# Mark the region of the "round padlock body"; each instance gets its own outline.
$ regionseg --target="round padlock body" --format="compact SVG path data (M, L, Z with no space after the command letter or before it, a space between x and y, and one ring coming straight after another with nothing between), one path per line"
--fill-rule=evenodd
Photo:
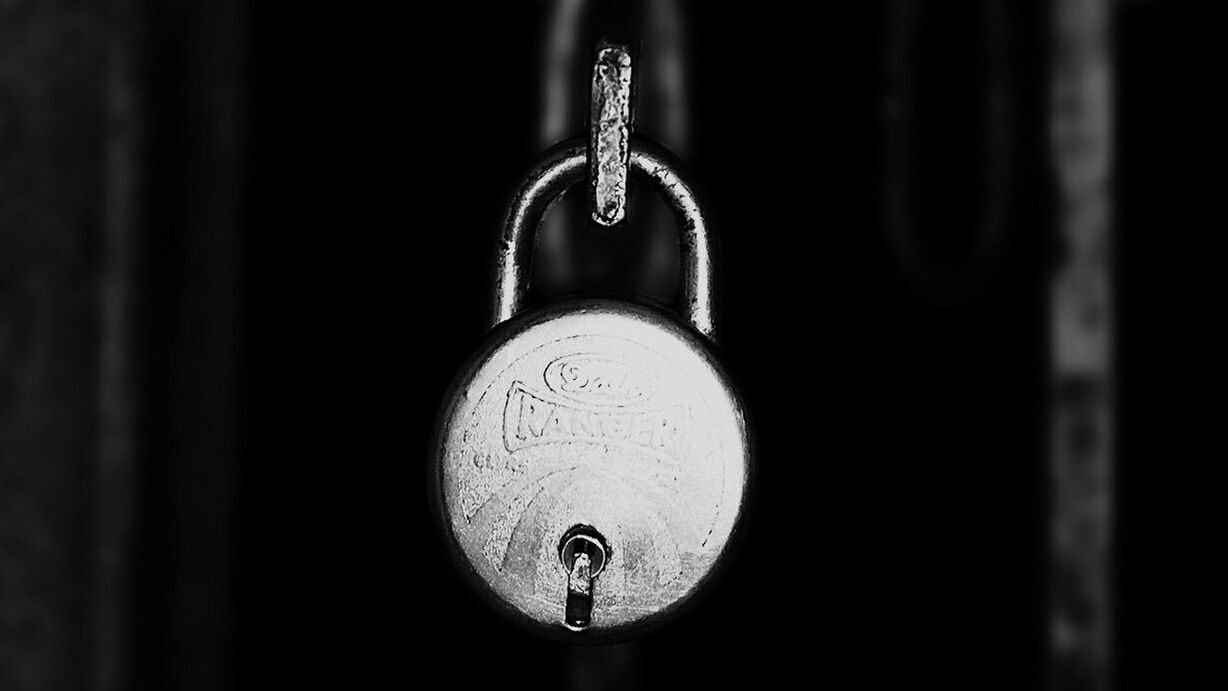
M438 427L437 488L443 521L475 581L521 618L563 636L576 636L563 622L570 577L561 552L561 540L580 527L604 543L604 562L591 583L592 619L582 635L603 638L629 632L681 606L719 563L742 513L748 483L750 456L742 406L704 338L655 309L611 300L572 300L528 311L498 327L454 384Z

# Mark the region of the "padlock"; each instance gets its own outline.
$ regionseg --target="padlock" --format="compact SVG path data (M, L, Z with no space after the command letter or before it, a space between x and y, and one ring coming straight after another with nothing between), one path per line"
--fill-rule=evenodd
M679 612L724 563L744 510L750 477L751 457L743 407L715 352L712 310L713 243L693 192L666 151L641 140L630 143L629 168L662 193L679 222L683 321L658 307L610 297L567 299L525 309L533 241L542 214L563 191L586 177L586 144L575 140L550 150L526 178L507 214L497 254L493 330L451 387L437 427L434 489L441 520L466 575L503 610L534 629L573 641L626 638Z

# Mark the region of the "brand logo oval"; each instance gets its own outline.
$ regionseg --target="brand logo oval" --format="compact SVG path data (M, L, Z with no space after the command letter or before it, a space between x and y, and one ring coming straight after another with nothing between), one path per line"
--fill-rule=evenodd
M556 359L548 365L544 373L545 384L555 393L581 403L612 406L624 406L646 400L651 397L654 388L652 379L648 374L624 361L596 354L575 354Z

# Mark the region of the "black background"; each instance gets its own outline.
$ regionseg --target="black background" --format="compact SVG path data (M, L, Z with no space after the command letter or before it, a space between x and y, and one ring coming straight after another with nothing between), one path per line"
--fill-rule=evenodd
M758 445L758 483L745 550L701 607L638 644L631 679L647 686L719 687L736 675L767 687L852 680L858 688L933 681L947 688L1036 688L1043 678L1046 401L1046 278L1055 247L1046 119L1046 16L1036 3L1012 4L1012 74L1016 77L1013 175L1003 250L989 279L960 301L934 302L905 275L884 225L882 152L883 10L879 3L748 6L690 3L693 152L687 159L723 248L720 291L725 358L744 394ZM509 195L536 154L544 4L490 3L353 11L254 9L248 202L244 273L243 447L236 583L237 671L243 688L336 685L562 686L572 672L573 650L519 632L483 607L454 572L426 505L429 441L443 390L484 333L493 235ZM1121 267L1123 524L1146 534L1147 506L1172 492L1179 470L1137 479L1170 439L1151 422L1186 418L1160 403L1170 380L1140 362L1174 358L1182 319L1166 306L1189 289L1162 278L1180 274L1195 212L1176 204L1185 188L1156 169L1180 165L1160 135L1186 123L1158 101L1179 89L1186 21L1140 3L1126 6L1118 23L1121 64ZM924 219L918 232L956 256L978 196L972 99L957 81L938 81L945 94L927 111ZM1131 536L1120 559L1144 565L1121 578L1124 652L1137 651L1154 609L1130 596L1146 589L1147 571ZM926 75L960 63L958 40L926 54ZM1175 225L1178 240L1158 248L1143 236Z

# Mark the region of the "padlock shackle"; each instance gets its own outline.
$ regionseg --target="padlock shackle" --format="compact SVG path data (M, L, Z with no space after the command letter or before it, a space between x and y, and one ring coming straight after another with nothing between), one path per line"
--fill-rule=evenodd
M538 226L551 205L572 185L584 180L588 172L586 139L580 138L564 142L546 152L526 177L508 209L497 249L492 327L509 319L523 309L528 292L531 264ZM682 315L700 332L712 340L716 341L712 289L715 246L692 188L682 176L672 154L662 147L640 139L632 139L630 146L630 170L634 174L647 177L662 195L675 215L679 228Z

